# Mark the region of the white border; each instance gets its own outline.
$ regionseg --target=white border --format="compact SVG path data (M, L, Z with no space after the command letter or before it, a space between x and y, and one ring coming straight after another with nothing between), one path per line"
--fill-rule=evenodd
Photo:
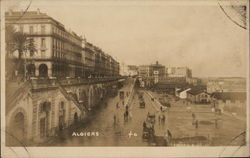
M4 12L5 0L1 2L1 106L1 112L2 116L1 123L1 147L2 153L4 158L15 157L40 157L42 158L47 157L56 158L60 157L64 158L73 157L109 157L107 158L115 157L113 158L122 157L151 157L149 158L158 157L213 157L226 156L230 157L231 155L238 147L176 147L27 147L26 149L22 147L7 147L4 145L5 141L5 135L4 131L5 123L5 85L5 54L5 45L4 38L5 40L4 25ZM249 116L250 112L249 105L249 74L250 76L249 69L249 29L247 31L248 35L247 46L248 51L247 58L247 73L248 77L247 84L247 90L248 94L247 103L247 146L241 148L234 156L245 156L249 155ZM189 2L195 2L195 5L212 5L216 2L215 0L207 1L198 0L172 1L174 0L166 1L159 1L145 0L145 3L142 5L149 5L157 3L161 5L180 5L194 5ZM111 0L103 0L99 2L102 3L112 4L114 2ZM128 0L133 4L138 5L137 1L144 1L142 0L134 0L136 1ZM122 5L123 1L115 1ZM90 5L93 2L89 1ZM249 6L249 1L247 1L248 5ZM249 7L248 8L248 14L249 12ZM248 18L249 21L249 15Z

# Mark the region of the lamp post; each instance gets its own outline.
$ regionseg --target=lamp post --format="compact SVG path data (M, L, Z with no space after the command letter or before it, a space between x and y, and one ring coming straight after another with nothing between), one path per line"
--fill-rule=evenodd
M25 82L27 77L26 74L27 69L26 66L26 51L24 51L24 80Z

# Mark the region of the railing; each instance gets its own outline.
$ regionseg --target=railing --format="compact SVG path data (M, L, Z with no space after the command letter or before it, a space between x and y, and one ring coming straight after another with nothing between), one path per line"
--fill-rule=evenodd
M80 85L81 84L93 84L97 83L110 82L118 80L120 78L91 78L87 79L79 78L70 78L57 80L56 78L47 78L41 79L35 78L30 80L33 89L48 88L50 88L57 87L57 86L56 82L59 81L62 86Z
M44 79L31 79L30 82L32 85L32 89L38 89L49 88L53 88L57 87L56 83L56 79L51 79L48 78Z
M110 78L106 77L107 78L89 78L85 79L81 78L69 78L62 80L60 80L61 85L67 86L68 85L72 85L87 84L94 84L99 83L110 82L115 81L121 79L121 77Z

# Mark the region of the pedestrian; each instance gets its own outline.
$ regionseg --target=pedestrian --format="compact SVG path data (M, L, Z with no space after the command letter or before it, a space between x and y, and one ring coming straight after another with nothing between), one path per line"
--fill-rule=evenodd
M146 122L144 120L143 125L143 129L147 128L146 127Z
M161 124L161 115L158 116L158 122L160 126Z
M18 71L16 69L15 71L15 77L19 76L18 75Z
M194 113L192 113L192 118L195 119L196 117Z
M198 121L197 119L195 125L197 126L195 126L197 130L198 126Z
M218 121L219 120L215 119L215 128L218 128Z
M163 115L162 122L163 126L165 126L165 118L166 120L165 115Z
M128 105L125 106L126 111L128 111Z
M165 133L166 141L167 139L167 144L169 144L172 138L172 135L170 131L169 130L168 128Z
M116 123L116 116L115 114L113 118L114 120L114 126Z

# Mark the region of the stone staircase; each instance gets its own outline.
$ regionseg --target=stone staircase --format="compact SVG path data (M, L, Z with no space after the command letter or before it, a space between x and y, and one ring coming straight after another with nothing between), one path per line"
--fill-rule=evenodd
M17 101L21 99L25 94L29 93L32 87L29 81L26 81L21 83L13 82L8 82L6 85L6 113L7 113L16 105Z
M87 107L86 107L79 103L79 102L74 96L67 92L67 90L61 85L60 81L58 81L56 82L58 87L60 91L65 97L66 98L69 100L71 100L81 111L86 110L87 110Z

